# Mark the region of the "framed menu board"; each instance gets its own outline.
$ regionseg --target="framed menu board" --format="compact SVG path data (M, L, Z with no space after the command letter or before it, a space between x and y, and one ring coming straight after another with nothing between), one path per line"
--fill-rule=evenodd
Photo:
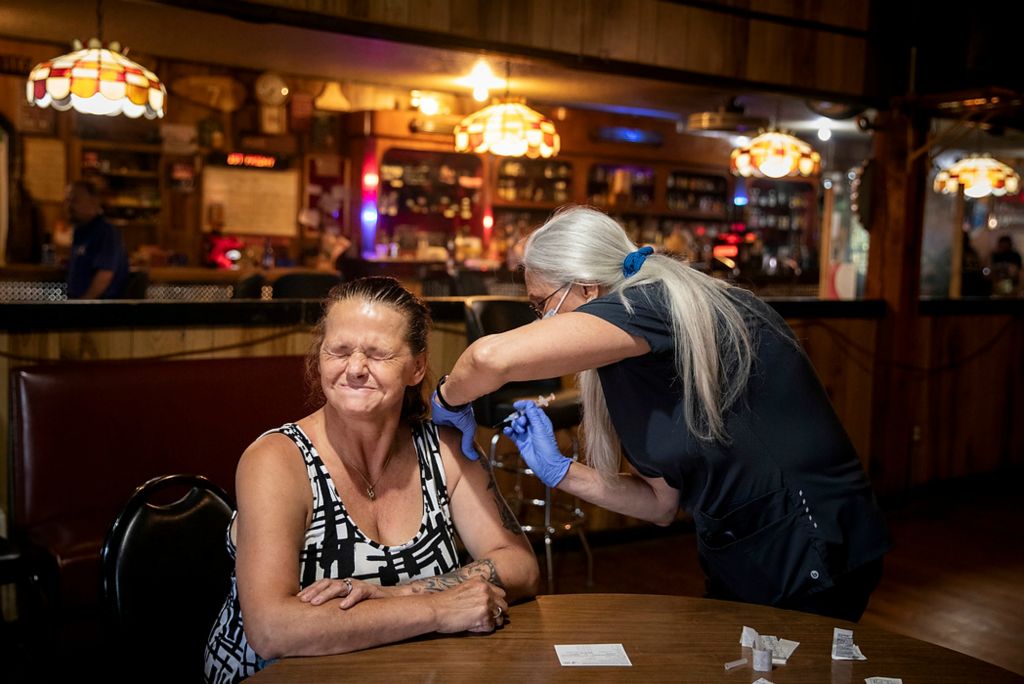
M295 237L298 231L298 215L300 204L300 172L296 170L271 171L242 168L224 168L208 165L203 171L203 206L202 219L204 231L211 231L216 225L224 233L233 234Z

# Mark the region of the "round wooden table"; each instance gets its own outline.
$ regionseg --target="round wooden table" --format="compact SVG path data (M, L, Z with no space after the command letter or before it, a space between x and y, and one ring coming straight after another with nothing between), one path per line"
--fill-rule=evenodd
M536 684L543 682L755 682L760 676L776 684L803 683L861 684L870 676L900 677L907 684L1024 682L1024 677L940 646L866 626L812 615L760 606L677 596L615 594L546 595L510 608L509 623L491 635L433 636L343 655L281 659L256 675L253 682L404 681L408 682L503 681ZM785 666L775 666L771 672L752 671L750 649L739 646L740 631L745 624L762 633L801 643ZM622 643L632 667L561 667L554 644ZM854 630L854 640L868 660L864 661L831 661L831 645L834 626ZM727 672L724 663L746 657L749 664Z

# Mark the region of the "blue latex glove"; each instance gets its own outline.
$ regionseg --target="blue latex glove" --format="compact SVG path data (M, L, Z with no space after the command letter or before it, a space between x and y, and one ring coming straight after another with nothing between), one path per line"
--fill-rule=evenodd
M446 408L438 401L436 389L431 398L431 418L433 423L440 426L450 426L462 432L462 450L465 456L471 460L477 460L479 455L475 447L474 440L477 425L471 403L466 404L464 409L457 411L452 411Z
M556 487L563 479L572 461L559 451L550 419L546 415L532 400L521 400L513 404L520 414L509 426L503 429L503 433L514 441L526 463L538 478L548 487Z

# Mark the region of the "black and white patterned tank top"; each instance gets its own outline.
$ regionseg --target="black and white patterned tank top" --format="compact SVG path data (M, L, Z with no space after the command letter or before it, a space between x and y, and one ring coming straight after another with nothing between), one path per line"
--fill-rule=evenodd
M300 554L300 587L304 588L319 579L352 577L384 586L447 573L459 568L444 468L442 463L436 426L428 421L412 427L412 435L419 463L423 510L419 529L412 539L400 545L388 546L368 538L350 518L333 482L313 444L297 424L288 424L267 433L280 432L294 442L305 462L312 492L313 514ZM244 634L235 577L233 572L230 591L208 638L205 655L205 672L208 683L231 684L254 674L268 664L249 647ZM228 525L227 550L233 559L236 551Z

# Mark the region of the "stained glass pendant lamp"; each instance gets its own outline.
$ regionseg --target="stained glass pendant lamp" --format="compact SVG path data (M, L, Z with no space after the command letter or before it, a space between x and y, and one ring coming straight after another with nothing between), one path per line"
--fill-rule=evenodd
M91 39L85 48L77 39L71 52L37 64L30 72L25 88L28 103L42 107L52 106L61 112L72 108L83 113L112 116L123 115L133 118L144 116L149 119L164 117L167 92L165 86L155 74L125 56L116 41L104 46L102 42L102 2L97 7L98 38Z
M464 118L455 128L455 151L482 153L489 152L498 156L548 158L557 155L560 147L560 139L553 122L546 117L522 103L511 99L508 94L508 78L506 78L506 95L502 101L488 106Z
M744 177L766 177L773 178L813 176L820 172L820 155L805 142L786 132L777 130L769 130L758 135L745 145L736 148L731 152L730 167L733 174Z
M1012 168L987 154L967 156L948 168L939 172L936 177L933 186L934 191L946 194L956 194L962 185L965 196L976 199L991 195L995 196L1014 195L1018 193L1020 185L1020 177Z

